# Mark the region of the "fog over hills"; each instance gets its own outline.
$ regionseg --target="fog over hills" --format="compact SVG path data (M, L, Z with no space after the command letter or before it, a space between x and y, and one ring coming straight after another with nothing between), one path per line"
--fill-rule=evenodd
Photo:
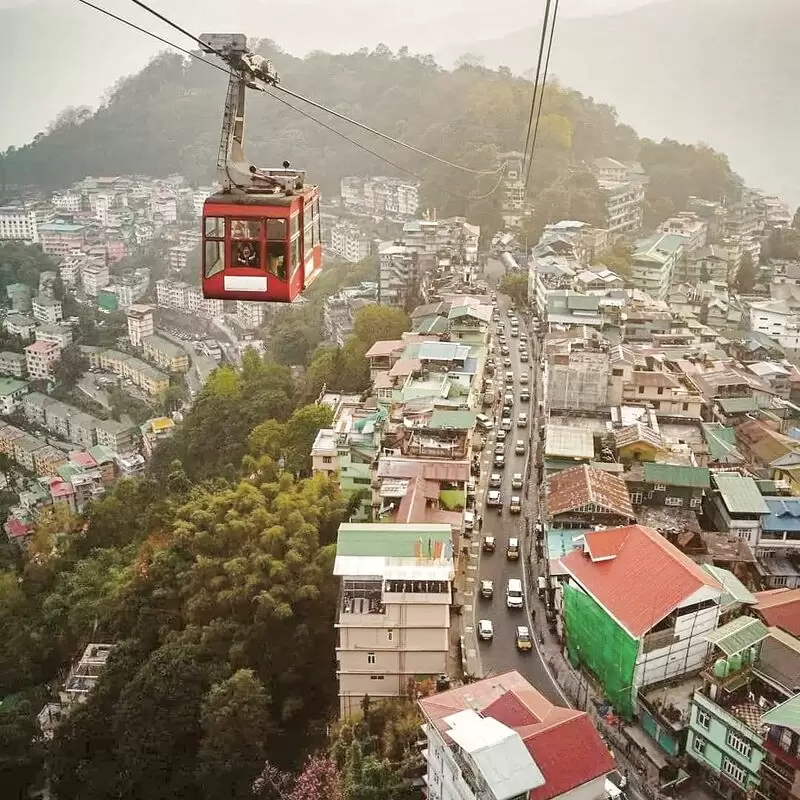
M670 0L616 15L558 22L550 70L561 82L616 107L621 117L641 134L655 138L668 137L686 141L704 141L729 155L733 165L749 182L796 204L800 203L800 161L796 144L800 139L800 102L796 91L800 83L800 61L796 54L800 15L799 0ZM465 52L481 54L487 66L507 65L514 71L525 72L535 65L539 30L535 25L501 38L465 41L459 46L442 46L435 54L446 64Z
M507 0L500 15L494 6L479 0L331 0L297 0L282 5L268 0L154 0L150 5L195 34L210 31L241 31L250 36L270 38L293 55L303 56L314 49L340 53L384 43L396 50L406 44L412 52L427 52L477 38L500 37L538 21L544 0ZM0 65L14 73L14 80L0 84L0 148L24 143L46 127L65 106L87 104L94 107L117 79L138 70L164 46L82 5L75 0L0 0ZM180 45L191 47L191 42L127 0L93 0L95 4L145 27ZM654 0L571 0L562 4L563 18L625 10Z

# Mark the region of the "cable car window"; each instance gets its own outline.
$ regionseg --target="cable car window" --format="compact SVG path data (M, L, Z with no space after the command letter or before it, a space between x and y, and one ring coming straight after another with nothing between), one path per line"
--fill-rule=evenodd
M300 228L299 215L300 214L296 213L291 216L289 221L290 225L289 237L292 238L299 233Z
M321 231L321 216L317 215L314 221L314 244L317 245L321 244L322 240Z
M220 238L224 238L224 217L207 217L204 222L204 233L206 237Z
M262 238L262 229L261 220L231 220L232 230L232 238L240 240L258 240Z
M296 271L298 267L302 265L303 261L301 255L300 238L298 234L290 243L291 253L291 267L292 275Z
M286 280L286 266L285 261L286 245L285 241L281 239L280 241L276 240L267 242L267 268L270 273L282 280Z
M205 277L209 278L223 270L223 264L221 254L222 250L220 241L214 240L206 240L204 250L204 271Z
M312 251L313 243L312 244L313 232L313 226L310 215L309 216L304 232L304 259L308 258Z
M285 242L286 237L286 222L282 219L267 219L267 239L269 240Z

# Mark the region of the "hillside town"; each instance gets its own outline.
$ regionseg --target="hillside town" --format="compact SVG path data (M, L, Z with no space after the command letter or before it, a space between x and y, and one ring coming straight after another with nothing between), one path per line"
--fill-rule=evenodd
M400 697L425 677L436 689L420 700L425 766L420 789L430 800L600 798L686 796L800 798L800 262L764 256L764 244L793 221L778 199L748 189L736 204L690 198L687 207L652 230L642 229L647 176L641 166L602 157L592 167L606 204L606 228L568 219L548 223L535 245L522 233L529 209L517 170L508 170L503 187L503 230L489 235L463 217L439 218L433 209L421 213L418 185L385 177L343 179L340 196L324 212L328 252L349 264L375 259L374 279L341 288L321 304L325 338L341 348L351 336L359 309L375 304L407 310L412 327L397 340L377 340L367 351L370 389L350 395L325 387L317 402L332 411L333 424L318 431L310 453L312 473L330 476L353 502L351 519L339 527L333 574L339 582L336 661L340 716L347 719L371 700ZM36 245L58 265L34 286L10 284L2 327L25 344L19 352L0 352L0 449L16 472L17 502L4 525L8 537L24 548L43 509L62 505L79 514L115 480L142 473L160 442L172 436L206 379L222 359L236 363L247 346L258 346L267 314L264 304L204 299L195 276L199 215L211 187L190 188L180 177L86 179L66 192L0 210L0 239ZM105 381L148 400L162 396L178 381L190 389L180 407L135 425L129 420L102 419L52 396L62 352L75 345L86 363L85 390L97 400ZM46 737L97 680L114 645L91 642L73 666L60 701L44 706L39 722ZM127 333L111 349L78 339L78 318L63 315L66 301L99 315L124 314ZM114 270L156 240L167 242L163 262Z

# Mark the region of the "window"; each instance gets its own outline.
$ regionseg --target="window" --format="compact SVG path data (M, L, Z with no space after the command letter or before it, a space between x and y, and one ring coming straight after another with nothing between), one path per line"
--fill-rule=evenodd
M263 224L261 220L255 219L233 219L231 223L231 260L234 267L260 268L261 263L261 241L263 237Z
M295 213L290 217L289 224L289 237L292 238L299 234L300 228L299 213Z
M313 211L314 217L314 244L318 245L322 243L321 228L320 201L318 197L314 201Z
M694 497L690 499L690 507L695 508L700 507L702 502L700 498Z
M645 387L643 386L639 386L638 389L638 393L640 394L644 394L645 390Z
M729 758L725 757L722 763L722 770L727 776L740 785L745 785L747 773L745 769Z
M303 264L302 258L300 236L299 233L290 243L290 271L293 275L296 271Z
M674 497L666 497L664 501L666 506L683 506L684 502L682 498Z
M664 484L655 484L654 487L654 491L665 491L666 489L666 485Z
M689 410L689 404L687 403L683 403L682 405L682 409L684 412Z
M392 629L388 629L387 632L387 637L388 641L393 641L393 631Z
M374 665L376 662L376 656L374 652L370 652L367 654L367 658L368 664Z
M707 742L702 738L694 734L693 739L693 751L701 755L705 755Z
M641 492L634 492L630 494L630 500L633 505L637 505L641 504L643 500L643 496Z
M616 368L612 370L612 375L615 377L622 377L624 373L622 369Z
M267 245L267 271L282 280L286 280L286 267L285 263L286 255L286 230L287 228L285 220L277 219L267 219L266 223Z
M657 390L657 395L663 395L664 391L663 387L658 387Z
M701 709L697 709L696 721L699 727L709 730L710 728L710 715L705 711Z
M728 746L745 757L749 759L752 751L752 747L748 741L733 731L728 731L726 739Z
M305 227L303 236L304 246L304 261L307 260L312 252L312 247L313 227L311 219L309 218Z
M223 270L223 264L221 256L222 249L220 241L210 239L205 241L204 252L204 274L206 278L212 277Z
M370 678L372 680L384 680L385 675L371 675Z
M224 218L220 217L207 217L204 222L204 235L207 237L220 239L224 237Z
M334 459L330 456L324 456L322 460L324 465L325 464L331 464L333 460Z

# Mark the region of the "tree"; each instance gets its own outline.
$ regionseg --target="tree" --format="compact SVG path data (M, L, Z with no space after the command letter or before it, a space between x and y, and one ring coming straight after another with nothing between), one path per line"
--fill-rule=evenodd
M310 472L311 462L311 448L319 430L332 425L333 421L333 412L328 405L306 405L292 413L285 427L286 466L290 471L303 474Z
M44 753L41 731L36 716L39 709L28 698L11 696L0 702L0 783L3 787L3 796L12 800L25 800L30 796L28 791L42 768Z
M83 354L77 345L71 344L63 349L59 360L56 364L54 370L54 377L57 383L64 388L72 390L75 386L89 368L89 361Z
M758 271L749 253L745 252L743 255L736 274L736 289L739 294L748 294L752 292L758 277Z
M500 280L499 291L509 296L515 306L522 308L527 306L528 298L528 275L520 274L522 275L506 275Z
M794 214L792 222L791 227L796 230L800 230L800 207L798 207Z
M593 264L607 267L625 280L630 280L632 272L633 249L632 246L624 242L616 242L615 244L598 255Z
M407 314L400 309L378 305L370 305L362 308L357 311L354 319L353 334L367 350L377 341L399 339L403 332L410 330L410 320Z

